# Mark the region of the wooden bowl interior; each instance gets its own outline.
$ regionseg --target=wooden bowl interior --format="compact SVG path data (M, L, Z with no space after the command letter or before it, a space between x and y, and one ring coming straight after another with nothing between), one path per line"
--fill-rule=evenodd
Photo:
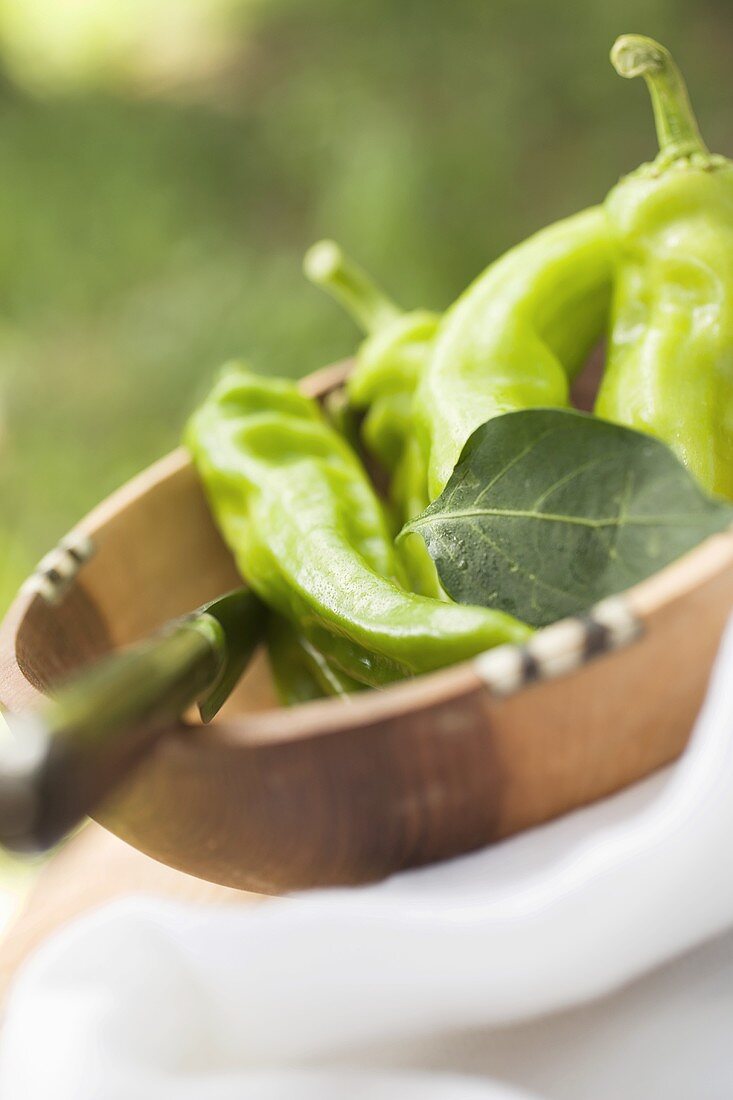
M56 605L36 596L30 600L16 632L15 652L18 667L28 683L28 698L13 701L24 705L94 659L115 648L142 639L162 625L241 583L232 559L213 524L198 480L184 453L179 451L163 460L124 490L127 506L107 517L99 510L88 518L97 551L84 566L79 579ZM259 653L221 713L249 713L277 706L266 657Z

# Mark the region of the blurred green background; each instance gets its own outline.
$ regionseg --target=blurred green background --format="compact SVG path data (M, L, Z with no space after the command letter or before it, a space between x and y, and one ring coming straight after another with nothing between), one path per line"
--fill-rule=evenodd
M377 275L404 305L444 306L493 257L539 226L600 199L620 174L654 153L651 115L644 87L621 83L606 59L615 35L634 30L661 38L684 67L707 141L721 152L733 153L733 5L725 0L302 0L0 0L0 449L0 499L5 535L0 547L0 601L3 607L32 565L86 509L176 442L186 414L222 359L243 354L261 369L296 376L350 352L356 336L347 319L301 277L301 253L318 236L334 236Z

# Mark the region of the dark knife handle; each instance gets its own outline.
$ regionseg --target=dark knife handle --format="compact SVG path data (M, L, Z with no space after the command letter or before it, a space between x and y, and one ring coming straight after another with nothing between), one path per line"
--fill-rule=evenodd
M0 744L0 844L15 851L32 852L48 849L82 821L134 767L159 734L174 723L219 680L225 661L225 648L219 624L207 614L179 622L162 634L103 659L62 688L39 711L19 716L6 714Z

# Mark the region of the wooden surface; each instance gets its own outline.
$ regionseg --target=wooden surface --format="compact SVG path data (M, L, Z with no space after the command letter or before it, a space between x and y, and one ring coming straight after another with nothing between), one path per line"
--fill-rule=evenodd
M256 662L212 727L172 729L97 817L115 833L174 868L229 886L269 893L321 884L360 882L473 849L613 792L674 758L683 748L702 699L719 638L733 602L733 534L719 535L614 602L613 612L634 626L622 647L599 655L597 622L570 621L537 634L527 654L511 647L442 672L341 701L319 701L286 711L274 707L266 662ZM112 646L132 641L237 583L233 562L213 527L196 477L184 453L175 452L108 499L75 532L94 541L95 553L57 605L26 592L16 601L0 631L0 701L11 710L32 703L54 678ZM495 661L531 671L538 681L504 690ZM343 367L310 379L310 389L323 394L344 379Z
M140 853L98 825L90 823L57 852L44 867L20 912L0 941L0 1004L4 1000L13 978L24 961L44 939L74 918L116 898L138 894L169 897L179 900L215 904L249 904L260 899L255 895L213 884L176 871Z

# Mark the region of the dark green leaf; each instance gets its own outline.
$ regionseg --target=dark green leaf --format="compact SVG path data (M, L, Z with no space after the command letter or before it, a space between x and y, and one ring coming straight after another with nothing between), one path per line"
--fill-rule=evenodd
M402 533L417 532L424 538L446 592L456 601L502 609L537 627L583 610L598 600L639 582L733 521L733 505L706 496L668 447L647 435L570 410L536 409L507 414L488 421L473 433L443 494L421 515L407 524Z

